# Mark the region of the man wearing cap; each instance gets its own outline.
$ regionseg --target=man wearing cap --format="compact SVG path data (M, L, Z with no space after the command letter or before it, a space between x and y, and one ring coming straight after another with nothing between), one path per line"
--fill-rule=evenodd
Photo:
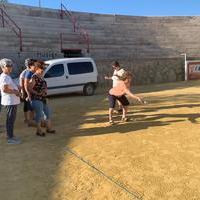
M14 136L14 124L16 119L17 111L17 105L20 104L20 94L19 90L17 86L13 81L10 75L12 71L13 62L9 59L5 58L0 60L0 66L3 72L2 73L0 76L0 80L1 98L1 103L4 107L5 106L7 114L6 119L7 142L9 144L20 144L21 142L19 139Z

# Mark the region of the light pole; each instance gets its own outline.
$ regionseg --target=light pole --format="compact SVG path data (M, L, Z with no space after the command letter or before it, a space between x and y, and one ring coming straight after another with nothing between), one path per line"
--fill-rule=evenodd
M187 57L186 53L183 53L179 55L185 56L184 57L184 63L185 77L185 81L189 80L188 79L188 75L187 62Z
M41 0L39 0L39 7L41 7Z

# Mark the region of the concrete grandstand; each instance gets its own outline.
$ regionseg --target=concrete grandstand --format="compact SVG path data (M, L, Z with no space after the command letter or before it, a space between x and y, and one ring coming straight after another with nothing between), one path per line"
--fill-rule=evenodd
M1 4L0 21L1 26L0 29L0 57L8 57L14 60L18 66L22 66L25 58L30 57L47 60L48 59L73 56L90 56L95 59L100 73L100 82L103 82L103 75L111 71L110 66L111 61L117 59L124 67L129 69L135 73L134 84L144 84L165 82L183 80L184 76L184 59L180 54L184 52L193 57L199 54L200 45L198 42L200 38L199 27L200 17L144 17L100 14L76 12L69 12L63 5L62 10L42 8L12 4Z

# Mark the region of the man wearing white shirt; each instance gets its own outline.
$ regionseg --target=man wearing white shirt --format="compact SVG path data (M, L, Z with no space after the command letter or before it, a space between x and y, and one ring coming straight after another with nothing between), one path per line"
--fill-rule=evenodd
M113 87L115 87L119 81L120 79L118 78L122 76L122 74L126 71L123 69L118 68L116 69L115 69L112 77L111 78L113 81Z
M12 71L12 68L13 64L12 60L4 58L0 60L0 66L3 72L2 73L0 76L0 80L1 98L1 105L5 106L7 114L6 118L6 122L7 140L8 144L19 144L22 142L14 136L14 125L16 117L17 111L17 105L20 104L20 94L19 90L17 86L13 81L10 75Z
M107 80L112 80L113 82L113 87L115 87L118 83L120 81L119 77L123 76L121 75L124 74L125 70L121 68L121 67L118 61L114 61L112 64L113 70L114 68L113 76L111 77L105 76L104 78ZM117 100L118 106L119 107L117 111L118 113L122 112L122 106L120 102L118 101Z
M125 70L123 68L122 70L118 62L119 61L114 61L112 64L113 69L114 71L112 76L111 77L105 76L105 79L108 80L113 80L113 87L116 86L116 85L119 80L119 78L118 78L122 72L120 72Z

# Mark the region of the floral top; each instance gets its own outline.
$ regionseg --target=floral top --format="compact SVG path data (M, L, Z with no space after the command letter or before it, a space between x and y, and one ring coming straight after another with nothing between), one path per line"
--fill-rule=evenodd
M38 94L31 93L33 94L31 94L31 98L34 100L39 100L44 101L46 100L47 92L47 85L46 81L42 78L38 76L35 74L33 74L32 79L36 80L35 81L35 84L33 88L34 91L38 93Z

